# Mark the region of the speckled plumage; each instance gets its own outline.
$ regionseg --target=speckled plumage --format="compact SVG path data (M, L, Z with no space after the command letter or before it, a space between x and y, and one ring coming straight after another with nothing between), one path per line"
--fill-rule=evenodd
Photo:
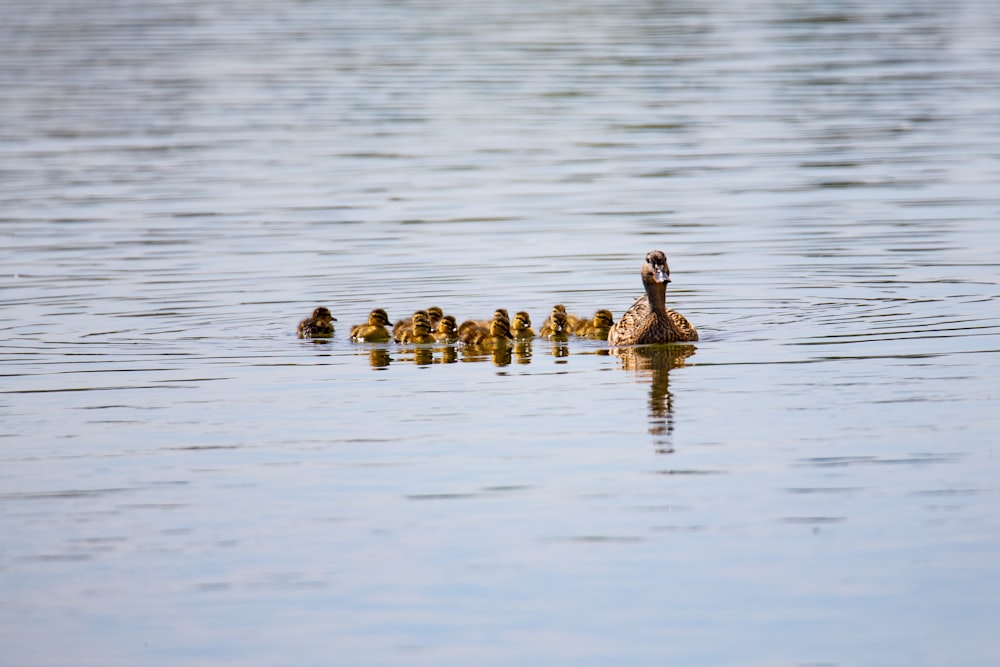
M336 320L327 308L321 306L314 309L310 317L303 320L298 324L297 331L298 338L327 338L332 336L334 332L334 325L331 323Z

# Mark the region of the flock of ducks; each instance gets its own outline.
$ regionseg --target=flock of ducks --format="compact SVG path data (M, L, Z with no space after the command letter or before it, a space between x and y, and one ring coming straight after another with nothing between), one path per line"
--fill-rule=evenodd
M606 341L613 347L659 343L692 342L699 340L697 330L684 316L666 306L666 286L670 281L666 255L655 249L647 254L640 273L646 294L637 299L616 323L611 310L599 309L588 319L569 314L563 304L556 304L536 335L528 312L517 311L512 321L506 309L498 308L490 320L466 320L458 324L454 316L446 314L437 306L414 312L410 318L399 320L390 327L390 319L385 309L377 308L370 312L367 323L351 327L351 340L360 343L384 343L393 342L410 344L457 343L486 350L497 350L515 342L526 342L538 337L555 342L567 342L570 335ZM298 338L328 338L333 335L335 318L327 307L320 306L298 325Z

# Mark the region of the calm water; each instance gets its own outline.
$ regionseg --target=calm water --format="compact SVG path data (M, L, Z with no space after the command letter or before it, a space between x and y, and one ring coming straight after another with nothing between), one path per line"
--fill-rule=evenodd
M1000 6L992 2L502 2L7 1L0 22L0 653L6 666L247 665L1000 665L1000 385ZM574 340L564 349L542 341L508 358L468 357L459 350L351 345L346 332L379 305L395 319L436 303L460 319L525 308L538 324L557 301L584 316L603 306L620 315L638 293L643 253L659 246L671 256L671 300L703 333L698 345L610 354L602 342ZM339 330L326 345L295 339L294 324L319 303L335 311Z

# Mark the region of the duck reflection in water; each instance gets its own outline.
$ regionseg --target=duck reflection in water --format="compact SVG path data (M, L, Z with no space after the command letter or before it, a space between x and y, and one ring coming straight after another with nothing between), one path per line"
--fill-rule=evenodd
M696 353L696 346L688 344L660 344L633 347L611 348L610 353L619 359L622 368L633 373L640 378L648 378L650 382L649 407L649 433L653 436L658 452L669 453L674 451L670 440L672 434L674 421L673 400L669 385L669 371L686 365L686 359Z

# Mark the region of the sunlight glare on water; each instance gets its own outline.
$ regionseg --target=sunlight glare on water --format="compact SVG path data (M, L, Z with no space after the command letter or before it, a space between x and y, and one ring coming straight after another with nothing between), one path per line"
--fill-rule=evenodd
M1000 523L997 519L1000 217L1000 9L993 3L632 2L248 2L12 0L0 21L0 361L0 654L9 665L343 664L508 665L997 665ZM488 319L495 308L528 311L537 329L557 302L584 318L605 307L618 317L642 291L638 269L654 247L670 255L669 303L699 327L697 344L610 350L602 340L534 341L505 353L478 353L458 345L352 344L349 329L382 306L394 321L435 304L459 319ZM294 325L322 303L338 318L332 340L298 340Z

